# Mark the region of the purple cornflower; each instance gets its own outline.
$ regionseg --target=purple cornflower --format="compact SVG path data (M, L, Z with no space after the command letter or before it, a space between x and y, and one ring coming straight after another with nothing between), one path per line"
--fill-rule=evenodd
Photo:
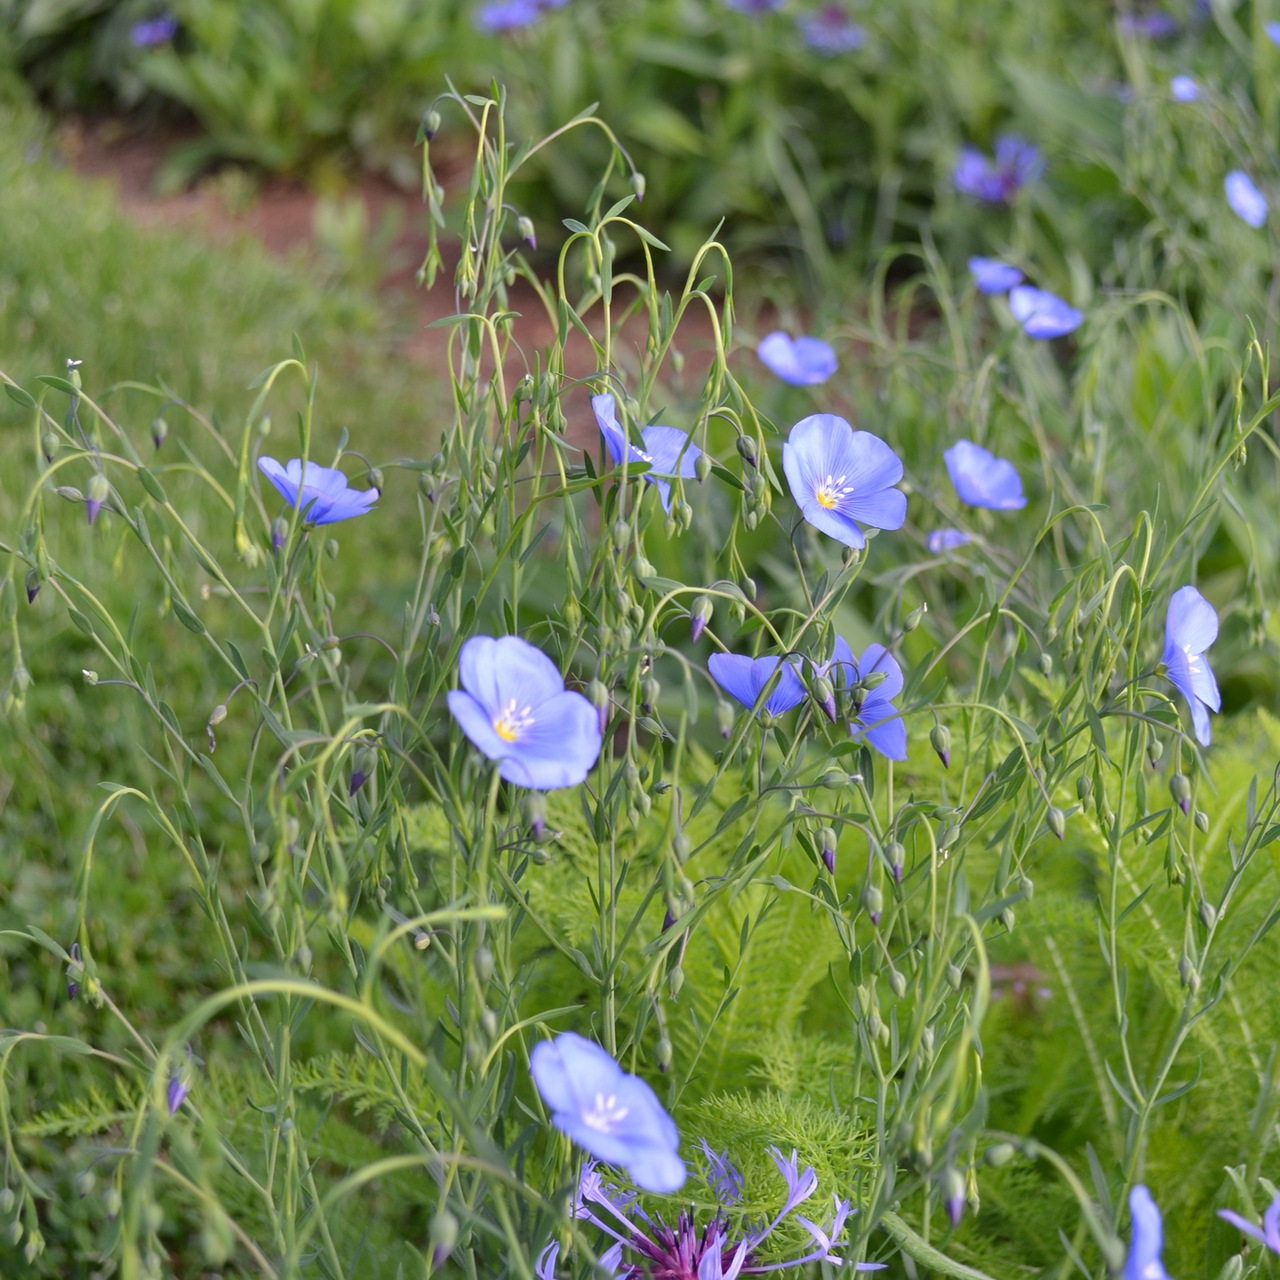
M1239 170L1233 170L1227 174L1224 183L1224 189L1227 201L1230 207L1246 224L1255 229L1260 228L1266 220L1269 209L1268 201L1246 172Z
M552 1123L596 1158L624 1167L636 1185L650 1192L669 1193L679 1190L686 1178L686 1169L677 1152L680 1139L675 1125L646 1081L626 1073L604 1049L575 1033L565 1032L552 1041L541 1041L532 1051L530 1069L541 1096L552 1109Z
M1036 146L1017 135L1008 134L998 138L993 161L973 145L961 148L953 173L953 182L959 193L991 203L1010 203L1018 190L1043 175L1044 165Z
M167 1089L167 1100L170 1117L175 1115L182 1105L189 1092L189 1088L183 1080L181 1073L176 1073L170 1078Z
M1193 585L1181 588L1172 595L1167 613L1164 652L1159 670L1189 702L1196 738L1205 747L1211 742L1209 711L1219 712L1221 705L1220 695L1213 673L1203 654L1217 640L1219 624L1216 612Z
M461 688L448 693L448 707L469 740L489 759L501 761L499 772L507 781L540 791L581 784L596 761L603 741L597 711L580 693L565 690L560 671L545 654L519 637L474 636L463 645L458 659Z
M764 364L783 381L796 386L816 385L825 382L838 368L837 358L831 347L819 339L803 336L793 340L785 332L777 331L768 335L758 343L757 355Z
M1122 1273L1123 1280L1170 1280L1161 1262L1162 1239L1162 1224L1160 1212L1149 1191L1143 1184L1132 1188L1129 1199L1132 1222L1131 1246Z
M1119 19L1119 29L1122 34L1156 40L1171 38L1177 34L1178 26L1173 17L1162 11L1155 11L1144 15L1123 14Z
M620 464L625 456L629 462L647 462L651 468L644 476L645 482L657 485L664 511L670 511L670 478L677 476L687 479L696 478L696 460L702 453L685 432L669 426L649 425L640 432L646 448L642 450L631 444L617 417L613 394L604 393L592 397L592 407L600 429L615 464Z
M797 26L806 45L819 53L831 55L853 51L865 45L866 35L862 27L852 21L839 4L827 3L814 14L798 18Z
M699 1141L706 1160L705 1181L716 1197L718 1203L722 1205L734 1205L740 1203L744 1192L744 1181L739 1171L728 1159L727 1153L716 1154L704 1139Z
M1244 1234L1257 1240L1273 1252L1280 1254L1280 1195L1277 1195L1264 1213L1261 1229L1229 1209L1218 1209L1218 1216L1231 1224Z
M1198 100L1200 91L1196 82L1192 77L1185 75L1180 75L1173 78L1170 85L1171 94L1175 101L1182 102L1193 102Z
M167 43L173 39L177 32L179 23L174 16L166 14L139 22L131 27L129 35L130 43L137 48L150 48Z
M985 449L967 440L960 440L943 454L949 475L960 499L971 506L995 510L1013 510L1025 507L1027 500L1023 493L1020 477L1011 463L995 456Z
M845 1261L834 1252L852 1209L849 1203L833 1197L832 1219L820 1226L797 1214L795 1219L810 1236L811 1249L804 1256L786 1262L765 1263L756 1255L761 1244L789 1214L817 1191L817 1177L813 1169L798 1170L795 1150L788 1160L777 1148L769 1149L788 1191L783 1208L769 1224L733 1220L725 1213L726 1200L717 1193L722 1203L700 1231L690 1209L682 1212L672 1227L659 1216L645 1213L633 1205L636 1197L605 1181L591 1161L583 1169L574 1207L575 1217L589 1222L616 1242L609 1254L616 1258L614 1280L737 1280L738 1277L756 1276L801 1266L811 1262L828 1262L839 1268ZM723 1169L738 1195L728 1203L737 1204L741 1198L742 1179L725 1154L711 1157L714 1178ZM855 1263L854 1271L882 1270L884 1263ZM636 1258L626 1263L612 1249L626 1249ZM539 1272L539 1280L554 1280L551 1268Z
M754 708L761 692L779 664L780 659L774 655L753 659L744 655L714 654L709 659L708 668L716 683L749 710ZM803 701L806 693L791 661L785 664L762 710L774 716L781 715Z
M981 292L987 294L1005 293L1022 282L1024 276L1020 269L999 259L975 256L969 259L968 266L977 288Z
M859 524L890 530L899 529L905 520L907 499L895 486L903 476L903 464L886 443L868 432L854 431L847 421L833 414L816 414L805 418L793 426L783 450L783 466L793 495L807 523L850 547L863 548L866 540Z
M868 646L860 659L855 659L847 642L837 635L832 659L817 670L818 674L832 682L838 699L842 690L850 691L848 710L850 733L855 740L863 738L886 758L901 761L907 759L907 733L899 711L892 701L903 689L904 681L899 663L882 645L875 643ZM859 687L872 673L883 673L885 679L873 688Z
M1014 316L1021 324L1028 337L1041 340L1061 337L1075 330L1082 323L1083 315L1052 293L1027 286L1017 286L1010 292L1010 308Z
M380 496L376 489L361 491L348 488L348 478L340 471L308 461L304 469L301 459L292 459L284 466L271 457L260 457L258 467L290 505L299 506L306 522L315 525L335 523L367 513Z
M938 554L955 549L961 546L968 544L971 540L969 536L961 531L951 528L945 528L932 531L927 535L926 542L927 550L932 554Z

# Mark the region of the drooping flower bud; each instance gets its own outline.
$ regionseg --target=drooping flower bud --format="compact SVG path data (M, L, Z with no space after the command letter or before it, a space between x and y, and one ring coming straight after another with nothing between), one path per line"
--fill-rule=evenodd
M105 476L100 472L95 472L88 483L86 493L86 503L88 523L93 526L102 507L110 495L110 486Z
M835 872L838 837L835 830L829 826L824 825L818 831L822 861L833 876Z
M984 1162L991 1167L998 1168L1008 1164L1017 1152L1011 1143L996 1143L986 1149L983 1154Z
M349 795L354 796L366 783L375 771L377 762L377 752L373 747L365 746L357 751L349 783Z
M682 864L689 858L692 848L691 841L687 834L682 830L676 833L672 840L672 852L677 861Z
M950 730L944 725L938 724L931 730L930 737L931 744L945 768L949 769L950 757Z
M1163 744L1159 738L1153 736L1148 742L1147 747L1147 757L1152 768L1156 768L1163 754Z
M712 467L712 461L708 453L702 452L695 461L695 476L699 482L705 481L711 473Z
M1201 899L1198 910L1199 917L1205 928L1211 930L1215 927L1217 920L1217 913L1215 908L1209 903L1207 899Z
M529 217L522 215L518 218L517 226L520 235L535 251L537 247L536 236L536 231L533 222Z
M901 884L905 855L905 849L902 843L896 840L891 840L886 845L884 851L890 863L891 872L896 883Z
M840 790L850 786L850 776L842 770L835 768L828 769L821 780L822 787L829 790Z
M214 731L215 727L226 719L228 712L226 704L221 702L212 710L206 726L206 731L208 739L209 752L212 756L216 749L216 737Z
M607 725L610 701L608 689L603 682L596 678L589 683L587 693L588 699L597 710L600 731L602 736Z
M1093 789L1093 779L1086 775L1082 775L1077 779L1076 788L1076 793L1078 798L1082 803L1088 801Z
M755 467L757 460L756 441L746 434L738 436L736 443L737 450L745 462L750 466Z
M611 537L615 548L620 551L625 548L630 537L630 527L626 521L620 518L614 522L611 531Z
M368 486L377 491L380 496L385 487L385 480L384 475L381 469L377 467L370 467L366 478Z
M430 1235L434 1266L440 1266L453 1250L458 1238L459 1228L457 1220L447 1208L441 1208L433 1217L430 1224Z
M535 840L541 841L545 833L546 810L545 794L538 790L530 790L526 803L526 811L529 824Z
M629 181L631 188L636 195L637 202L642 203L646 192L647 186L645 175L638 171L633 171L630 177Z
M897 998L901 999L905 996L906 988L906 979L904 974L895 968L891 970L889 977L889 983L892 990Z
M671 1065L673 1058L673 1047L671 1042L664 1033L658 1041L655 1047L655 1056L660 1071L665 1073Z
M883 896L879 888L872 884L868 884L864 889L862 896L862 905L867 912L873 924L878 927L883 909Z
M168 429L167 423L163 417L158 416L152 420L150 427L150 431L154 446L157 450L161 447L167 437Z
M1046 814L1046 822L1049 828L1058 839L1062 841L1065 831L1065 816L1061 808L1050 805Z
M721 700L716 704L716 714L717 722L722 738L728 740L731 736L735 719L735 714L732 706L728 702Z
M46 461L52 462L60 449L60 442L56 433L50 428L46 428L41 435L41 447Z
M714 608L712 601L707 595L701 595L694 600L690 610L691 628L691 642L696 643L713 616Z
M438 132L441 124L441 117L436 109L431 109L424 113L421 122L421 133L426 142L432 141Z
M189 1089L183 1080L181 1073L175 1073L170 1079L167 1092L168 1107L170 1116L175 1115L188 1095Z
M40 582L37 569L33 568L27 572L25 579L25 587L29 605L33 603L40 590Z
M904 633L913 631L918 628L923 618L928 611L927 603L921 603L918 607L912 610L904 621L903 626Z
M1209 829L1209 821L1207 813L1203 810L1197 809L1194 816L1194 821L1197 828L1201 833L1207 834Z
M1180 772L1176 772L1170 777L1169 786L1172 797L1179 806L1184 814L1189 814L1191 802L1191 788L1190 783L1186 775Z
M837 719L838 714L834 690L829 680L824 676L819 676L814 680L812 694L814 702L828 717L834 723Z
M953 1167L948 1167L943 1174L941 1188L941 1196L946 1211L953 1227L958 1226L962 1218L965 1204L965 1185L963 1176Z
M278 553L283 547L288 537L289 523L282 517L278 517L272 522L271 531L272 550Z
M883 684L888 677L888 673L883 670L874 670L869 672L858 682L864 691L869 692L877 688Z
M644 711L651 714L659 699L661 687L659 681L654 677L650 676L641 682L641 706Z

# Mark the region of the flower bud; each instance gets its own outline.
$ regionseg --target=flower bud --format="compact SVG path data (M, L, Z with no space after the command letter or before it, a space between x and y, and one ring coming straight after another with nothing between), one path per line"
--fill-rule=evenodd
M661 687L659 681L651 676L641 682L641 707L647 713L651 713L659 699Z
M926 1026L921 1033L921 1047L926 1057L931 1057L933 1053L935 1041L935 1033L932 1026Z
M950 730L944 725L938 724L931 730L930 737L931 744L945 768L949 769L950 757Z
M895 883L901 884L905 857L905 849L902 843L896 840L891 840L884 846L885 857L889 860L891 870Z
M537 248L535 225L529 217L523 215L518 218L517 225L519 234L533 249Z
M473 959L477 977L481 985L487 985L493 975L494 969L494 958L492 952L487 946L482 944L476 948Z
M526 814L529 825L535 840L541 841L545 833L546 810L545 792L537 790L530 790L526 800Z
M713 464L709 455L704 452L699 454L695 462L695 476L699 482L705 481L711 473Z
M684 975L683 968L678 965L670 971L668 978L668 986L671 999L677 999L682 988L684 980Z
M1017 1152L1011 1143L997 1143L987 1148L983 1154L984 1162L991 1167L998 1168L1008 1164Z
M8 1215L13 1210L16 1200L13 1190L6 1185L0 1192L0 1214Z
M50 428L46 428L41 435L41 447L46 461L51 462L55 459L60 448L60 440L56 433Z
M958 1226L962 1218L965 1202L965 1184L963 1176L953 1167L948 1167L943 1174L940 1191L944 1206L953 1227Z
M866 1025L868 1034L872 1039L879 1039L881 1031L884 1025L878 1011L873 1009L867 1019Z
M897 998L901 999L905 996L907 983L905 975L900 971L895 968L890 970L889 981L889 985Z
M625 520L620 518L614 522L611 531L611 538L616 549L620 551L625 548L630 537L630 527Z
M421 118L421 133L426 142L432 141L438 132L441 125L441 117L436 109L429 109Z
M704 594L695 599L690 609L691 629L691 642L696 643L713 615L714 607L710 598Z
M1163 754L1163 744L1160 739L1153 737L1148 741L1147 748L1147 754L1149 762L1152 768L1156 768Z
M873 924L878 927L883 909L883 896L879 888L872 884L868 884L863 891L861 901L863 907L867 912Z
M952 963L948 963L945 973L945 978L948 984L953 990L958 991L962 983L963 978L963 974L959 967Z
M37 569L33 568L27 572L25 579L25 586L28 603L32 604L40 589L40 581Z
M451 1252L457 1241L459 1229L457 1220L447 1208L441 1208L433 1217L430 1224L430 1237L434 1255L438 1256L441 1261Z
M716 717L719 730L723 739L728 740L731 736L735 719L735 713L733 707L727 701L719 700L716 706Z
M89 669L82 669L82 677L87 685L94 686L99 682L99 676L96 671Z
M607 725L610 702L609 689L597 678L592 680L588 686L587 693L588 699L597 710L598 714L600 731L603 734Z
M24 1228L22 1223L19 1219L15 1219L9 1226L7 1230L7 1235L11 1244L15 1246L20 1242L24 1233Z
M1178 963L1178 971L1181 984L1184 988L1192 986L1193 981L1198 988L1198 976L1195 966L1189 956L1183 954Z
M1207 813L1203 810L1197 809L1194 816L1194 821L1197 828L1200 832L1207 834L1209 829L1209 821Z
M738 436L736 443L737 450L745 462L752 467L756 466L757 456L756 441L746 434Z
M1198 910L1199 918L1206 929L1213 929L1217 921L1217 913L1215 908L1209 903L1207 899L1201 899Z
M1051 831L1060 841L1064 838L1066 820L1064 813L1060 808L1050 805L1046 814L1046 823Z
M671 1065L673 1058L673 1047L671 1042L664 1033L659 1039L655 1047L655 1057L660 1071L665 1073Z
M150 431L153 442L155 448L158 449L162 446L167 436L168 431L168 427L164 418L158 416L152 420L150 427Z
M827 790L841 790L849 786L850 781L849 775L842 770L833 767L825 773L821 780L821 785Z
M93 525L102 507L110 495L110 486L105 476L100 472L95 472L87 486L86 497L88 524Z
M829 680L824 676L818 676L813 683L812 696L815 703L827 716L830 721L835 722L838 714L834 690Z
M923 618L928 611L927 603L921 603L918 607L914 609L909 613L904 621L903 628L904 633L913 631L918 628Z
M833 876L835 872L838 837L835 830L829 826L824 825L818 831L822 861Z
M1086 775L1082 775L1077 779L1076 786L1076 791L1077 797L1082 803L1087 802L1093 790L1093 782L1092 778Z
M289 527L288 522L282 517L277 517L271 524L271 539L273 551L278 553L283 547L288 537Z
M375 771L378 757L376 749L366 746L359 749L356 754L349 784L349 795L354 796L365 784Z
M1169 787L1172 797L1179 806L1184 814L1189 814L1191 802L1191 788L1190 783L1186 775L1180 772L1175 772L1170 778Z
M377 467L370 467L367 472L366 481L369 487L375 490L381 495L385 487L385 480L383 471Z
M638 203L642 203L646 192L647 186L645 175L638 171L633 171L630 176L629 183L633 191L636 195Z

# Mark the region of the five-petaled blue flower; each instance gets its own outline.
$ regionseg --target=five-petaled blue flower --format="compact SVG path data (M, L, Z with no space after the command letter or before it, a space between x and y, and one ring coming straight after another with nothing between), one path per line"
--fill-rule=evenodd
M1257 1240L1273 1252L1280 1255L1280 1195L1277 1195L1264 1213L1261 1229L1229 1209L1218 1209L1218 1216L1230 1223L1243 1233Z
M749 710L755 707L760 694L773 675L781 660L774 655L752 659L745 655L713 654L708 661L710 674L720 686ZM792 662L788 661L783 666L762 709L774 716L781 715L800 703L805 698L805 691Z
M1228 173L1224 181L1224 189L1227 201L1230 207L1246 224L1255 229L1260 228L1266 220L1269 209L1268 201L1247 173L1241 170L1234 170Z
M1195 587L1188 584L1173 594L1168 608L1162 666L1167 677L1189 702L1196 736L1201 745L1208 746L1211 740L1209 709L1218 712L1221 706L1219 690L1204 653L1217 639L1219 624L1216 612Z
M803 336L793 340L785 332L777 331L768 335L758 343L757 355L770 370L785 382L798 386L816 385L825 382L838 368L837 358L829 345L816 338Z
M842 637L836 636L832 660L819 668L819 673L832 682L838 697L842 688L850 689L874 673L884 673L885 679L876 688L855 693L850 711L850 733L855 740L862 738L888 759L899 761L907 759L907 733L901 714L892 701L904 688L904 680L900 665L884 646L877 643L870 644L859 659L854 658L850 647Z
M678 1130L649 1085L638 1077L627 1074L603 1048L572 1032L565 1032L552 1041L539 1042L531 1054L530 1069L541 1096L552 1109L552 1123L596 1158L625 1168L636 1185L650 1192L675 1193L684 1183L687 1169L677 1153L679 1142Z
M1017 191L1042 175L1044 166L1035 145L1016 135L1003 135L996 143L994 161L972 145L961 148L953 173L953 184L961 194L992 203L1011 202Z
M999 259L976 256L969 259L968 266L976 286L980 292L987 294L1005 293L1021 283L1024 277L1020 269Z
M995 510L1013 510L1023 508L1027 502L1019 475L1011 463L995 456L986 449L967 440L960 440L943 454L949 475L960 499L968 505Z
M797 26L805 43L813 50L828 55L850 52L862 47L867 39L862 27L852 21L841 6L835 3L826 3L814 14L797 19Z
M613 394L603 393L592 397L592 407L611 456L617 465L623 461L648 463L650 468L643 478L649 483L656 484L664 510L670 510L670 479L676 475L689 480L696 476L696 461L701 452L685 432L669 426L649 425L640 432L646 447L642 450L631 444L617 417Z
M783 465L793 496L808 524L853 548L865 547L865 537L858 524L889 530L899 529L905 520L908 500L895 486L903 476L903 464L886 443L866 431L854 431L846 420L833 414L815 414L793 425L783 451Z
M340 471L308 461L304 470L300 459L292 459L284 466L271 457L261 457L258 461L259 468L290 505L299 507L306 522L316 525L335 523L366 513L379 498L378 489L362 491L349 488L347 477Z
M1012 289L1010 296L1010 308L1015 318L1022 324L1024 332L1032 339L1047 339L1061 337L1075 330L1082 323L1083 315L1054 294L1028 286L1022 285Z
M1131 1244L1122 1275L1124 1280L1170 1280L1161 1262L1162 1239L1162 1224L1160 1212L1149 1191L1143 1184L1132 1188L1129 1199L1132 1222Z
M499 772L506 781L538 790L548 790L581 784L600 754L602 735L596 709L579 693L565 690L560 672L545 654L519 637L474 636L463 645L459 657L460 689L448 693L448 707L469 740L489 759L501 762Z
M1171 94L1175 101L1182 102L1193 102L1198 100L1200 91L1196 82L1192 77L1185 75L1180 75L1173 78L1170 85Z
M933 554L937 554L956 549L961 546L968 544L971 540L969 535L959 530L952 528L944 528L932 531L927 535L926 542L927 550Z

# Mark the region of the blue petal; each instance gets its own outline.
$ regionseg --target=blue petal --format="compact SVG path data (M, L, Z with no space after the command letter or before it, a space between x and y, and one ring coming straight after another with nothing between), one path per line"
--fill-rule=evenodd
M713 654L707 662L710 673L719 686L749 710L753 707L760 687L755 681L754 660L745 655L723 654Z
M956 529L945 528L932 531L927 535L926 542L927 550L932 554L939 554L943 552L953 550L970 542L970 536Z
M1166 643L1197 654L1205 652L1218 639L1219 621L1215 610L1194 586L1187 585L1174 592L1170 600L1166 620Z
M879 643L872 643L867 648L859 661L859 675L864 678L873 671L885 672L886 680L873 691L873 696L887 701L898 695L904 687L904 680L901 668L896 658Z
M1258 189L1248 174L1241 170L1234 170L1227 174L1224 184L1224 189L1229 206L1246 224L1255 229L1260 228L1266 220L1269 208L1266 198Z
M776 331L768 335L758 344L757 355L768 368L784 381L796 386L817 385L827 380L839 365L832 349L818 339L802 337L794 341L784 332Z
M1132 1219L1132 1242L1123 1273L1124 1280L1168 1280L1160 1255L1162 1248L1162 1225L1160 1212L1146 1187L1138 1184L1130 1192L1130 1207Z
M1211 744L1211 725L1208 710L1203 702L1194 698L1189 701L1195 735L1200 744L1207 747Z
M542 704L564 692L564 683L558 668L546 654L519 637L508 636L497 639L485 636L474 636L464 643L459 655L459 676L462 685L494 719L514 700L519 711L529 707L535 710Z
M1186 75L1180 75L1173 78L1170 85L1172 97L1178 102L1195 102L1199 97L1199 89L1194 79Z
M877 698L878 690L864 702L858 718L858 723L852 727L852 736L856 739L864 737L878 751L888 759L902 761L907 759L907 737L906 726L897 708L885 698Z
M1053 294L1027 286L1018 286L1010 292L1010 308L1014 316L1022 325L1027 335L1034 339L1046 339L1059 337L1071 332L1082 323L1083 315Z
M961 500L969 505L996 510L1020 509L1026 505L1020 478L1014 467L1006 460L997 458L987 450L967 440L961 440L944 452L944 461L953 484Z
M702 451L691 442L687 433L669 426L653 425L643 429L642 434L646 450L650 456L651 473L655 475L673 476L677 474L685 478L694 478L696 474L695 464Z
M541 790L550 790L577 785L583 782L598 758L602 743L598 713L588 700L577 692L565 691L534 708L534 723L521 733L517 741L507 744L500 770L502 777L518 785Z
M470 742L488 758L492 760L503 759L510 744L500 737L493 728L494 717L470 694L460 690L454 690L447 693L447 703L451 713Z
M1004 293L1021 283L1024 277L1021 270L996 258L975 257L969 259L968 266L979 291L988 294Z

